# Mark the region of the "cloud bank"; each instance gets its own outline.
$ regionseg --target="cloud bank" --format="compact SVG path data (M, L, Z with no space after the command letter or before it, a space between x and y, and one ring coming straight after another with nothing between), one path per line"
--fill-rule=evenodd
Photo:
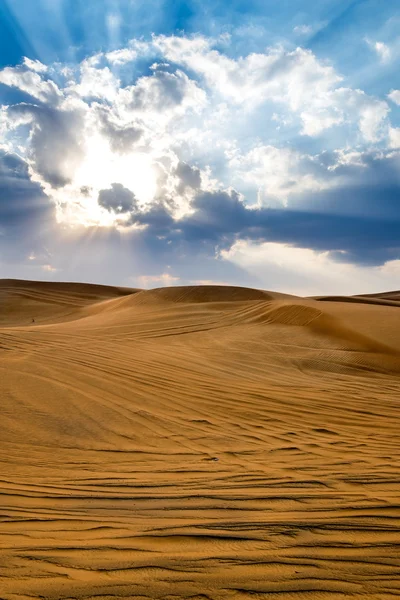
M399 199L400 134L391 121L391 107L398 103L398 90L388 90L385 98L375 97L353 86L330 64L320 59L309 49L276 47L232 59L226 51L230 38L156 36L147 41L133 39L127 47L88 57L80 65L46 64L26 58L22 64L0 70L0 84L14 91L15 101L1 106L0 207L0 249L3 253L0 268L7 275L18 263L18 274L47 272L58 277L106 281L147 282L225 281L270 287L267 277L281 266L279 288L293 291L293 281L298 279L298 265L304 260L305 289L314 294L318 279L309 277L310 264L320 265L321 291L333 291L334 282L324 273L329 264L345 288L349 281L360 281L361 291L381 283L390 286L397 274L400 255L400 216ZM83 252L79 262L70 261L72 248ZM267 271L261 276L257 265L263 255ZM384 48L373 46L383 60Z

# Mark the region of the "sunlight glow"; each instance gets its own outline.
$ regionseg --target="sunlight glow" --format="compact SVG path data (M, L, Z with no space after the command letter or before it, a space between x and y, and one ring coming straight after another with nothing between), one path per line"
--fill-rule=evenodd
M108 143L101 135L96 134L86 140L85 145L85 157L75 173L71 183L60 190L52 191L52 195L56 198L58 209L57 214L59 222L89 226L109 226L123 224L129 218L129 214L117 214L98 205L98 195L101 190L110 189L113 183L119 183L134 193L138 205L142 208L151 203L157 191L157 178L154 166L154 159L151 155L137 152L122 155L113 152Z
M156 181L152 158L148 154L140 153L133 153L122 155L113 153L106 140L99 135L96 135L86 141L86 157L74 176L74 184L78 186L85 186L99 190L109 188L112 183L118 182L132 191L138 199L139 204L146 205L154 197L156 190Z

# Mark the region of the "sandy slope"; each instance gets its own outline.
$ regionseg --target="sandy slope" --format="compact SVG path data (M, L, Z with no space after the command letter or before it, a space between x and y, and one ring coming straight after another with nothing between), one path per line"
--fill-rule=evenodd
M400 596L400 293L352 299L335 298L307 299L240 288L204 287L140 291L98 286L4 281L0 283L0 496L0 598L4 600L40 598L59 599L157 598L226 599L307 599L376 598L392 600Z

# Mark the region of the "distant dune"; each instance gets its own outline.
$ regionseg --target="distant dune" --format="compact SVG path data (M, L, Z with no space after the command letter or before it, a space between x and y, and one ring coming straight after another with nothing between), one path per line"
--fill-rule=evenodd
M337 296L306 298L247 288L223 286L178 287L143 290L85 284L0 280L0 599L103 599L290 600L364 598L391 600L400 595L400 292L347 297Z
M0 325L8 326L25 325L34 321L38 323L53 323L65 320L71 317L76 318L80 309L107 299L119 297L134 293L132 289L89 284L40 282L5 279L0 279Z

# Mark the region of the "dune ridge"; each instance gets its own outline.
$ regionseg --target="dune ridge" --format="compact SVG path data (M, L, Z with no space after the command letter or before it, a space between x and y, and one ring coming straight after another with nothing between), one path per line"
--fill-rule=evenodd
M1 600L127 598L214 600L369 598L387 600L400 596L400 319L398 292L367 296L305 298L238 287L220 286L177 287L143 290L82 284L0 280L0 596Z

